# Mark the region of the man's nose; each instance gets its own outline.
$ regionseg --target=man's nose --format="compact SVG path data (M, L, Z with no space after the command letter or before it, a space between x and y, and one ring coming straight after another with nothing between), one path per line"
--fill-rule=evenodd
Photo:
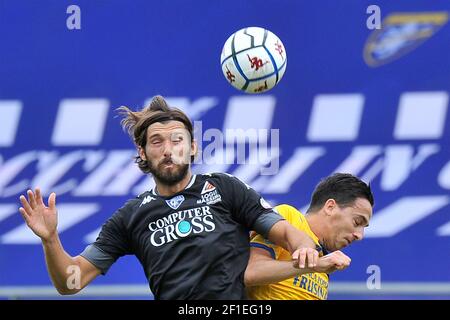
M362 240L364 237L364 230L362 229L360 230L359 230L353 233L354 238L357 240Z
M171 140L169 139L164 142L163 154L165 158L170 157L171 157L172 153L173 145Z

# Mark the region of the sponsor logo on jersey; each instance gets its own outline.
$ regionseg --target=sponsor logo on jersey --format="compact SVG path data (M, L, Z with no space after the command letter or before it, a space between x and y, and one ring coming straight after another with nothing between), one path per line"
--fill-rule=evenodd
M293 281L292 285L299 290L307 293L316 297L321 300L326 300L328 295L328 288L329 284L328 281L328 277L326 274L318 273L308 273L295 277Z
M153 246L158 247L179 239L187 237L192 234L208 233L214 231L215 229L214 217L209 206L203 206L201 207L183 210L170 214L165 217L156 220L149 223L148 227L151 232L150 241Z
M208 181L206 181L201 192L201 194L204 194L208 192L212 191L216 189L214 185Z
M221 195L219 194L217 189L213 186L213 188L208 192L203 194L203 192L202 190L201 199L197 200L197 204L202 204L207 203L205 204L211 205L221 201ZM205 190L206 184L205 185L203 189L204 190Z
M146 196L143 200L140 205L140 208L143 204L144 205L152 201L152 200L156 200L157 199L151 196Z
M364 48L364 58L367 64L374 67L390 62L412 51L436 33L441 27L447 23L448 19L448 12L423 12L421 13L394 13L386 17L382 23L382 28L374 31L369 37Z
M179 208L179 206L183 203L185 199L183 195L179 195L171 199L167 200L166 201L166 202L171 208L175 210Z

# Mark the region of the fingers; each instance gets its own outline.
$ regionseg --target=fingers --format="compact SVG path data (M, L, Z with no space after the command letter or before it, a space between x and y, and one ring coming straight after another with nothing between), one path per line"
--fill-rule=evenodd
M313 249L308 249L308 265L310 268L314 268L317 264L318 262L318 258L319 254L317 250Z
M56 194L53 192L52 192L49 197L48 200L49 208L52 210L56 210Z
M335 260L334 263L337 270L343 270L347 268L350 265L351 259L346 255L340 251L336 251L334 252L333 252Z
M27 215L30 216L32 215L34 210L39 206L45 206L44 202L43 201L40 188L36 188L34 194L32 190L27 190L28 199L23 195L22 194L19 198L22 204L24 210ZM55 193L51 193L48 199L50 209L56 209L56 195ZM19 211L21 211L20 208Z
M31 215L33 210L25 197L26 196L21 195L20 198L19 198L23 206L23 208L26 212L26 214Z
M299 253L299 257L298 262L300 268L304 268L305 266L306 259L307 255L306 248L302 248Z
M308 262L308 266L309 268L313 268L317 265L319 257L319 253L315 249L309 248L302 248L298 249L292 254L293 262L294 267L299 268L305 268L306 264L306 262Z
M28 223L29 216L23 207L21 207L20 206L19 211L26 222Z
M318 263L318 269L315 270L319 272L334 273L332 272L343 270L349 267L351 260L349 257L340 251L335 251L327 255L320 257Z
M28 190L27 192L28 198L29 203L32 209L36 208L37 205L36 204L35 198L33 193L32 190Z
M36 188L35 191L35 198L37 205L42 205L42 206L44 205L43 200L41 194L40 188Z
M299 268L298 259L299 255L299 251L301 250L297 249L292 255L293 262L293 266L296 268Z

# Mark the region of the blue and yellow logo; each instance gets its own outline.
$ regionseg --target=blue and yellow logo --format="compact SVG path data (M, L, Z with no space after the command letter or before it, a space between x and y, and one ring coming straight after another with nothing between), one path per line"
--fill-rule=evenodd
M382 22L382 28L374 31L369 37L365 45L363 54L365 62L370 66L375 67L391 62L412 51L438 31L441 27L447 23L448 19L448 12L423 12L421 13L393 13L386 17Z

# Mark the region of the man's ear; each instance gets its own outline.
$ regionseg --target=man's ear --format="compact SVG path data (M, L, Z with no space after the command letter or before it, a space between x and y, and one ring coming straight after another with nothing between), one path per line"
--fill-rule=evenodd
M192 156L196 157L198 152L198 147L197 142L194 138L191 143L191 147L190 156Z
M337 205L336 201L333 199L328 199L325 203L323 208L325 213L327 216L331 216L334 212L334 210Z
M142 160L147 161L144 149L140 146L138 146L138 151L139 155Z

